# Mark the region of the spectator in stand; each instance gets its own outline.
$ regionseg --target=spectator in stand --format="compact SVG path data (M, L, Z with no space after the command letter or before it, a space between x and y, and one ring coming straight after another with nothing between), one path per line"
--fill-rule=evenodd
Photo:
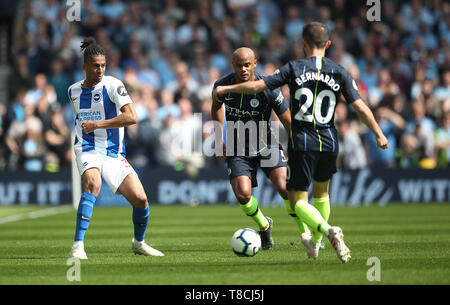
M412 99L416 99L419 95L421 93L423 84L425 81L425 68L423 64L419 64L415 67L414 72L414 79L412 85L411 83L411 88L410 95Z
M126 87L128 92L129 91L138 91L140 90L142 85L137 76L136 65L135 65L131 62L130 62L125 66L124 71L124 84Z
M280 19L281 15L281 11L279 5L277 5L275 1L269 0L258 0L255 8L259 13L258 15L259 17L257 21L257 26L258 32L262 34L265 39L270 39L268 36L272 31L276 24Z
M220 72L217 68L211 67L210 67L208 71L208 81L200 86L197 91L196 95L199 100L210 99L211 96L211 92L213 88L214 84L215 81L220 78Z
M143 54L140 54L138 59L138 63L137 78L140 83L149 85L155 90L159 90L160 86L161 86L159 77L158 73L149 67L149 62L147 56Z
M145 88L143 91L143 97L144 103L147 108L147 117L138 124L138 133L139 141L142 145L142 148L146 151L142 156L146 158L143 162L147 166L156 165L158 164L157 155L158 148L160 147L159 137L163 129L163 121L159 119L157 115L158 107L158 103L156 99L152 97L148 98L146 97Z
M180 116L178 119L173 117L172 115L168 115L164 121L164 126L159 138L160 144L157 148L157 159L163 164L184 168L188 163L194 174L197 169L203 165L203 157L197 153L201 151L201 146L195 148L193 144L201 145L201 139L197 141L194 141L194 137L202 134L201 125L201 121L192 115L192 103L189 99L181 98L178 102L180 109Z
M47 158L47 160L55 160L52 162L47 162L52 164L51 165L47 164L46 166L53 166L52 171L56 170L62 167L68 167L71 163L71 159L70 132L69 127L67 127L65 123L62 109L59 104L53 104L50 108L50 119L48 123L43 126L44 138L46 146L47 146L48 154L53 155Z
M366 168L368 164L365 149L358 132L358 125L353 122L342 121L339 125L338 128L340 139L339 145L340 147L338 159L340 164L342 168L351 169L361 169Z
M168 166L174 166L178 160L177 158L178 156L174 154L174 150L171 144L173 139L177 136L176 131L173 127L173 125L176 120L172 115L168 115L163 122L163 125L159 134L158 135L158 146L154 147L156 160L158 164Z
M355 59L353 55L347 52L344 40L340 37L334 34L333 33L331 38L332 42L330 49L331 59L337 63L341 65L346 69L356 63Z
M191 100L196 104L196 97L194 97L195 93L198 89L199 84L195 80L192 76L190 72L189 67L186 62L180 61L175 65L176 80L168 89L174 93L174 99L176 104L180 98L187 98Z
M426 116L426 112L425 103L423 96L419 96L412 104L412 109L413 115L407 122L405 129L405 133L414 133L418 124L422 126L423 132L428 133L433 133L435 129L435 124L432 119Z
M6 131L8 130L13 121L18 121L20 122L25 120L25 105L26 107L25 101L26 89L20 87L16 93L15 98L11 100L11 101L7 107L2 124L3 130Z
M389 142L389 147L386 149L381 151L377 149L376 140L372 133L368 131L363 136L369 158L369 162L371 166L378 166L391 168L395 166L395 155L397 147L397 143L395 133L397 128L403 130L405 127L405 120L389 108L380 106L375 111L375 117L381 129Z
M435 143L435 158L437 161L437 167L450 167L450 109L443 113L442 121L440 125L435 132L435 137L434 135Z
M433 93L433 97L442 102L445 100L450 98L450 68L448 68L441 73L441 80L439 84L434 89Z
M55 58L51 63L50 72L48 76L48 83L53 86L56 94L56 101L65 107L69 102L67 95L67 89L71 83L71 79L64 71L63 61L59 58Z
M287 46L288 48L287 42L284 36L280 35L278 29L275 29L270 32L266 43L266 47L261 51L258 59L260 63L265 64L269 63L273 63L279 66L287 51Z
M414 135L418 141L418 151L420 159L420 166L424 168L430 169L436 166L434 158L434 141L433 134L425 131L423 125L419 124L416 124L414 132Z
M361 62L361 60L357 60L360 62L358 66L362 72L360 73L361 81L365 83L367 87L368 92L372 91L377 86L378 82L378 75L375 61L370 59L366 61L368 62Z
M357 85L359 93L360 93L361 97L363 100L367 100L368 90L367 85L361 80L360 76L360 72L359 67L355 64L348 66L348 71Z
M34 115L40 119L44 126L47 125L50 121L51 108L50 107L54 105L59 105L60 107L60 104L55 102L54 103L50 103L50 98L54 96L55 95L55 91L53 87L54 86L48 85L44 88L44 95L40 98L36 104L34 112Z
M28 171L42 171L44 163L44 157L46 153L45 149L45 143L42 137L41 130L36 130L34 126L30 124L26 124L26 128L25 135L23 140L22 151L21 153L23 158L23 168Z
M178 62L178 55L174 52L172 52L169 48L165 47L161 47L160 54L157 58L152 61L151 66L158 73L160 77L161 84L161 88L168 88L176 86L172 83L176 82L176 79L174 67L174 62Z
M174 118L178 118L181 114L180 108L179 108L178 104L175 104L174 96L173 92L164 89L160 91L160 106L156 111L156 118L161 121L164 121L169 115L173 117Z
M29 89L34 85L34 79L32 74L29 69L27 56L24 54L18 54L15 58L15 64L13 70L8 79L8 97L11 101L16 95L20 89L24 88Z
M194 177L198 175L198 170L204 166L204 158L202 152L202 121L201 116L193 114L193 104L188 98L181 98L178 102L181 113L180 118L174 122L173 129L176 130L177 138L180 143L177 159L184 164L184 167L189 177ZM174 152L177 153L176 147Z
M209 65L214 68L218 69L220 71L221 75L225 75L230 70L229 63L229 57L232 52L231 43L224 37L225 33L220 33L222 34L217 34L217 44L214 51L212 53L209 60Z
M119 20L120 17L127 11L127 7L123 1L115 0L107 0L105 4L103 4L100 11L105 18L112 23Z
M209 68L207 55L204 47L200 44L196 44L193 51L194 55L193 61L190 67L191 74L194 80L198 83L199 87L208 84L210 80L209 77Z
M404 94L399 93L392 98L391 106L392 110L398 114L403 118L404 118L408 117L410 109L408 109L408 105L406 103L406 98Z
M34 87L27 91L27 92L24 98L26 104L35 105L36 105L39 99L43 97L46 92L46 87L48 86L48 82L47 78L45 74L39 73L34 78ZM48 98L48 102L51 104L57 100L56 92L53 91L52 94L47 97Z
M208 33L207 29L200 21L200 17L198 12L194 7L187 12L187 16L185 21L179 26L177 30L176 37L177 45L179 52L185 52L187 55L190 51L190 47L191 43L195 42L206 43L208 39Z
M442 116L442 104L440 100L436 99L432 93L433 93L434 84L435 82L431 80L426 80L423 85L422 91L420 95L419 96L420 99L423 99L425 106L425 114L436 123L440 120L437 119Z
M7 161L8 169L23 169L26 161L30 161L35 157L40 158L43 152L42 150L41 139L37 136L42 133L42 121L34 115L35 105L29 104L24 106L24 116L23 120L14 120L9 127L7 131L5 140L7 148L10 152ZM31 162L27 164L26 170L27 169L31 170L40 168L36 162Z
M416 137L412 134L406 134L402 135L399 151L399 156L397 162L397 166L401 168L418 168L419 164L420 158L418 150L419 146L419 143Z
M295 5L289 5L286 9L286 19L284 31L287 38L295 43L295 42L299 43L298 31L302 29L304 25L304 21L300 18L300 10L299 6Z

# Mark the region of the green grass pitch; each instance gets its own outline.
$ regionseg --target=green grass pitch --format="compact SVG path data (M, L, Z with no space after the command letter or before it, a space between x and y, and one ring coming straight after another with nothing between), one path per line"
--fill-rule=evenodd
M131 241L133 230L130 207L95 207L90 227L86 235L85 247L89 259L81 262L80 269L81 281L68 281L67 273L71 266L66 265L73 238L76 212L70 209L58 214L42 217L5 222L1 222L5 218L47 208L35 206L13 206L0 208L0 284L110 284L183 285L187 284L204 285L242 285L353 284L371 285L386 284L450 284L450 204L391 204L384 207L333 207L329 223L343 227L346 242L352 251L352 260L345 265L339 261L329 243L316 260L307 259L305 248L301 245L296 225L281 207L262 207L264 214L273 218L274 222L273 234L275 245L273 250L259 252L255 257L249 258L235 256L230 247L231 236L237 229L248 227L257 229L252 220L244 215L237 205L164 206L153 204L150 210L150 224L146 237L148 243L165 253L166 257L147 257L134 255L131 250ZM366 265L371 256L379 259L380 281L368 281L367 274L374 265Z

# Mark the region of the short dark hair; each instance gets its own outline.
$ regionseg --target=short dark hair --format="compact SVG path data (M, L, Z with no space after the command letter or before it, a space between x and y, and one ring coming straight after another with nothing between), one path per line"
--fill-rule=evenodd
M90 36L90 37L85 38L80 46L83 53L83 57L85 63L89 56L100 55L102 55L106 57L106 54L103 48L96 42L95 38L94 38Z
M310 47L315 48L321 48L325 47L326 43L329 39L329 32L327 27L325 24L318 22L310 22L303 27L302 37Z

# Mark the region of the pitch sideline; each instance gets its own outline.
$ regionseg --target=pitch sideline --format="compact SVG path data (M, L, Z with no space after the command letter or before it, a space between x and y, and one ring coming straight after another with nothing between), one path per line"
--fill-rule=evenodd
M20 214L7 216L2 218L0 218L0 224L10 223L13 222L28 219L33 219L60 214L69 212L74 210L72 206L65 205L65 206L54 207L50 208L46 208L36 211Z

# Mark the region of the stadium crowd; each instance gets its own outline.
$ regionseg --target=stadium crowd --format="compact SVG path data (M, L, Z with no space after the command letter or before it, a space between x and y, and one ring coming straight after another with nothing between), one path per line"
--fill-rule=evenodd
M232 71L229 58L236 47L245 46L253 48L258 56L258 74L269 74L286 61L304 57L301 42L301 29L306 22L316 20L325 23L332 32L332 44L326 55L350 71L357 83L362 97L371 107L389 141L389 150L377 150L375 138L362 126L346 103L338 103L335 120L340 134L340 166L349 169L369 167L415 167L428 168L449 167L450 161L450 3L442 0L382 1L380 23L367 20L367 1L333 0L323 1L267 0L177 0L157 1L81 0L81 21L67 22L67 2L53 0L19 1L13 27L10 65L11 72L8 78L8 100L0 103L1 124L0 169L12 170L22 168L32 171L55 171L71 163L70 132L74 119L67 91L68 85L82 79L80 44L84 37L93 35L108 53L106 75L115 76L124 82L135 105L139 123L126 129L128 160L137 167L163 164L181 168L186 167L220 166L220 160L200 154L185 155L172 147L174 137L189 139L200 133L205 141L213 133L210 114L212 84L220 77ZM282 91L288 99L287 87Z

